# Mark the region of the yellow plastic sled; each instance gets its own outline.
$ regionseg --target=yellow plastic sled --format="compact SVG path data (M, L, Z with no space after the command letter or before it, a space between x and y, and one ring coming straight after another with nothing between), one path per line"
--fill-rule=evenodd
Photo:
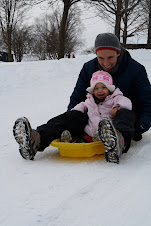
M61 155L61 156L72 157L91 157L95 155L105 154L105 149L104 145L101 141L89 143L70 143L60 142L60 139L56 139L52 141L50 145L51 145L58 148Z

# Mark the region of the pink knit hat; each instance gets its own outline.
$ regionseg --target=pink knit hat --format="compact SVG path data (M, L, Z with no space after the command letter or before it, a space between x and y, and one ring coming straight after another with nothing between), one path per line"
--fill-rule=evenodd
M90 93L92 93L94 88L96 84L101 83L102 83L107 87L110 92L113 92L115 89L115 85L114 87L112 77L108 72L102 71L98 71L94 73L93 73L90 83L90 87L89 87L85 90L88 91Z

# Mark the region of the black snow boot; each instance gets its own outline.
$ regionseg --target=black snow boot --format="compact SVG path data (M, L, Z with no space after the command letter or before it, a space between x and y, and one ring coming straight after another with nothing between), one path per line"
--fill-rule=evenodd
M99 136L105 147L106 148L105 153L105 157L107 162L119 163L119 159L123 152L124 148L124 139L121 133L115 129L111 120L107 118L105 118L100 121L98 129Z
M26 117L21 117L16 120L13 129L13 134L16 141L19 145L19 151L22 157L27 160L33 160L35 155L37 152L39 148L40 144L40 135L37 131L32 129L28 120Z

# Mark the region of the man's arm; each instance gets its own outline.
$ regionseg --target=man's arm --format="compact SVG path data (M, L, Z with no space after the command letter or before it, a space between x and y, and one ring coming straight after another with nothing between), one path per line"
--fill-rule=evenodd
M142 132L144 132L148 130L151 126L151 86L148 78L147 75L145 68L142 65L141 71L138 73L135 85L135 89L137 94L137 104L139 107L139 115L138 120L141 127Z

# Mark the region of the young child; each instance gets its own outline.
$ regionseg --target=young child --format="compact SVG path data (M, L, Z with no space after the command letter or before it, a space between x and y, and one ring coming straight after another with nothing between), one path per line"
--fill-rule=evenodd
M122 136L114 127L112 121L116 114L119 109L125 109L132 110L132 104L130 100L126 97L124 97L122 92L117 87L116 90L111 76L109 73L102 71L98 71L93 74L90 83L90 87L87 88L88 93L85 102L82 102L75 106L72 110L75 110L83 112L87 112L88 116L88 123L84 129L85 133L89 135L92 139L96 141L97 133L98 132L99 137L106 147L106 151L105 156L107 161L115 162L119 162L119 158L123 151L124 147L124 140ZM67 141L71 142L72 139L70 135L69 131L64 131L61 136L61 141L65 142Z

